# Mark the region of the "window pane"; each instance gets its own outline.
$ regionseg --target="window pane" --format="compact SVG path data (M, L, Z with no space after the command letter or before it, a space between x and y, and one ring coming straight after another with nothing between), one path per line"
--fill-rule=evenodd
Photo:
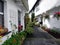
M21 24L21 13L22 12L18 11L18 24Z
M2 15L0 15L0 25L4 26L4 16Z
M3 3L4 2L0 1L0 12L3 12Z

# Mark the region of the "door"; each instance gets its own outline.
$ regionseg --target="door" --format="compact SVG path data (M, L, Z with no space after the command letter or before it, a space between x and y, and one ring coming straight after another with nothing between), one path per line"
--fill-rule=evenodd
M22 12L18 11L18 32L22 31L21 30L21 13Z

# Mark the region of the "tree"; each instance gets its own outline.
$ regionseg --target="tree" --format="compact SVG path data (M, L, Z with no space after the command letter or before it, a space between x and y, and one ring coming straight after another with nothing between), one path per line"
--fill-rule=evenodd
M25 27L26 29L27 24L30 22L29 13L25 13L25 18L24 16L25 20L24 18Z

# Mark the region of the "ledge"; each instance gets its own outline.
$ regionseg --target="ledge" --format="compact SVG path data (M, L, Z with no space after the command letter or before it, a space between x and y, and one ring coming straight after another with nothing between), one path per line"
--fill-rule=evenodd
M9 36L9 39L11 37L12 33L10 33L6 35L1 38L2 42L0 42L0 45L1 45L7 40L7 36Z

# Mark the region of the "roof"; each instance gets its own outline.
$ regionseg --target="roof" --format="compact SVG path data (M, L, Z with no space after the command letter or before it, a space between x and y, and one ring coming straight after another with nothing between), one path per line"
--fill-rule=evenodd
M20 7L22 7L23 10L24 7L27 11L29 10L28 1L29 0L14 0ZM22 6L25 6L23 7Z

